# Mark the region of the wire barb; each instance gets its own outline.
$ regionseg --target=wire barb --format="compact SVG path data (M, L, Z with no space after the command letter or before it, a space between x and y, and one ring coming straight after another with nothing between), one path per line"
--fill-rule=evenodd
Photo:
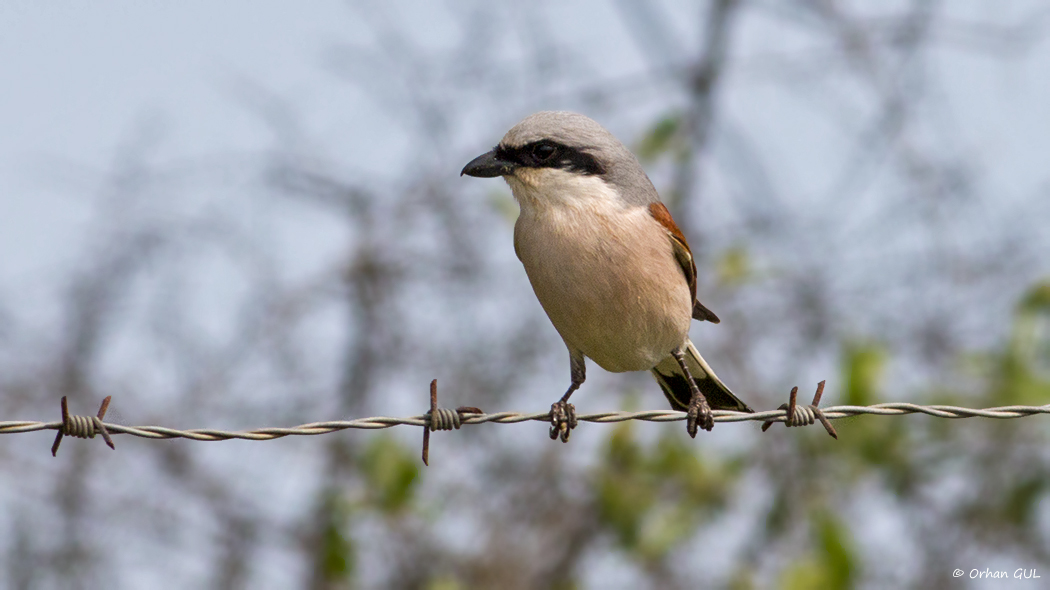
M67 397L63 396L61 400L61 409L62 419L51 450L53 457L57 457L57 452L63 437L67 435L79 438L93 438L97 433L101 435L105 442L111 449L115 450L115 446L103 420L113 396L107 396L102 402L96 416L92 417L75 415L69 415Z
M812 404L808 406L797 405L798 386L792 387L789 398L789 403L780 405L778 410L785 410L784 421L785 427L795 427L813 425L818 419L829 435L837 440L837 432L825 414L818 406L821 399L825 384L823 380L818 383ZM766 420L761 429L764 433L773 424L775 420Z
M484 414L479 408L462 406L454 410L439 408L437 404L437 379L433 379L430 385L430 409L423 417L424 425L422 451L422 460L428 467L430 432L437 430L457 430L461 427L464 415Z

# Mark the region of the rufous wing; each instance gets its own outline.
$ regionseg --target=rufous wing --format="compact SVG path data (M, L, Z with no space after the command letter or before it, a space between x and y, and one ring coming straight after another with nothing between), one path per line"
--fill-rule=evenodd
M693 304L692 317L697 320L719 323L720 321L717 315L700 303L696 297L696 265L684 235L675 223L667 207L658 201L649 205L649 210L652 217L665 228L671 241L674 255L689 286Z

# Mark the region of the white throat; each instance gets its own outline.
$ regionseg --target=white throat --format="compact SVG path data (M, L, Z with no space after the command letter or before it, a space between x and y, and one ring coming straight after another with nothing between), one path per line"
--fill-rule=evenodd
M572 209L623 209L625 204L616 189L597 176L580 174L553 168L520 168L512 175L504 177L511 189L523 212L541 213L549 210Z

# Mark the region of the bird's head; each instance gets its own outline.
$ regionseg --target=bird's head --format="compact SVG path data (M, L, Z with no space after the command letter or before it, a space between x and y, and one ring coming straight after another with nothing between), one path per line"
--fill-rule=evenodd
M658 199L656 192L637 159L617 138L595 121L583 115L561 111L546 111L531 115L510 129L494 149L475 158L462 169L461 175L487 178L501 176L508 182L516 198L523 206L578 202L593 199L614 200L622 205L645 205Z

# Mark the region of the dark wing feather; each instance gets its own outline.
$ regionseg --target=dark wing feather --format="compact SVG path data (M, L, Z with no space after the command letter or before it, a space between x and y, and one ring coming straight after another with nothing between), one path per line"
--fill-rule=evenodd
M721 323L719 317L713 312L707 308L697 300L694 300L694 305L692 313L693 318L700 321L708 321L715 324Z

